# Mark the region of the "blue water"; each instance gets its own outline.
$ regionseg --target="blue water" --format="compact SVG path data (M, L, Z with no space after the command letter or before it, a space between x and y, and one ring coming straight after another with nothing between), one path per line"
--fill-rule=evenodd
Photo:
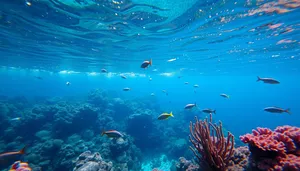
M193 113L186 113L183 108L187 104L196 102L199 109L210 108L217 110L214 120L222 120L225 129L233 133L238 141L239 136L250 132L257 127L267 127L272 129L282 125L300 126L299 115L300 88L299 18L300 12L298 7L289 8L274 1L231 1L163 0L159 1L153 0L98 1L90 0L77 1L65 0L37 1L3 0L0 12L0 76L1 80L0 95L10 97L23 96L29 99L36 97L70 97L74 99L84 99L90 91L97 89L108 91L109 96L118 97L124 100L139 101L143 99L145 108L138 109L144 111L149 105L158 104L152 117L156 118L160 113L173 111L175 117L170 119L176 121L178 115L192 115L185 121L187 126L194 115L203 117L208 116L196 109ZM278 106L285 109L289 108L292 114L277 114L267 113L263 109L270 106ZM274 8L288 9L281 13L262 11L262 4L275 3ZM257 76L273 78L281 82L277 85L266 84L257 81ZM140 68L142 61L153 59L153 65L145 69ZM6 140L2 129L0 141L8 144L17 140ZM14 124L8 121L15 117L15 114L2 121L8 127ZM170 122L166 126L176 130L176 123ZM229 99L220 97L221 92L230 95ZM188 137L188 126L185 133L177 137ZM13 150L6 147L0 146L0 151ZM132 89L127 92L123 91L124 86ZM127 79L121 79L120 74L126 75ZM108 73L100 73L104 67ZM100 132L95 132L98 136L102 129L96 128ZM150 154L144 153L144 157L148 158ZM161 91L166 89L168 96ZM17 113L21 112L26 109L18 109ZM172 141L165 137L164 142ZM35 140L24 138L30 142ZM196 83L199 88L193 88ZM42 80L36 78L38 75ZM65 85L70 82L70 86Z

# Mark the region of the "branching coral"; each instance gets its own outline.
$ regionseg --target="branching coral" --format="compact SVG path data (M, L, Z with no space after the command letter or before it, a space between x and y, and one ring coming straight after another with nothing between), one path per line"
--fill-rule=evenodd
M195 117L197 123L190 122L190 140L194 147L190 147L194 154L197 157L200 167L205 170L218 171L224 171L227 169L230 159L233 155L234 149L234 137L229 131L227 138L224 137L222 129L222 123L216 124L212 124L212 115L210 115L210 120L206 119L203 121L199 120Z

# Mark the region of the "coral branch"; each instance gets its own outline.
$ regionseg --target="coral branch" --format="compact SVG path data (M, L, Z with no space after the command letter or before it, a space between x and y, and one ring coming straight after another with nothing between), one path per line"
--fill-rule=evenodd
M197 117L195 117L196 122L194 124L190 121L190 137L189 135L190 140L193 145L190 148L198 160L199 164L202 169L214 171L224 171L227 169L230 159L233 155L234 149L234 136L228 131L227 141L223 134L222 128L222 124L220 121L219 125L212 123L212 116L210 113L210 120L206 119L203 121L199 121Z

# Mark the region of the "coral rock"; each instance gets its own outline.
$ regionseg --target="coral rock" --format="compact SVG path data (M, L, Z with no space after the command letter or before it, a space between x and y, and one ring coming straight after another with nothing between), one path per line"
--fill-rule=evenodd
M249 161L250 152L248 147L244 146L243 147L239 147L234 149L234 154L231 158L229 164L228 171L242 171L248 168L250 162Z
M86 163L81 167L79 169L78 167L77 171L98 171L100 167L98 163L96 162L91 161Z
M89 151L87 151L79 155L74 163L75 163L75 169L74 167L73 171L111 171L112 169L112 164L113 163L109 162L108 163L104 161L99 153L92 153Z
M186 160L184 157L180 157L179 159L179 163L176 163L176 170L179 171L197 171L199 170L199 166L195 164L193 164L190 160Z

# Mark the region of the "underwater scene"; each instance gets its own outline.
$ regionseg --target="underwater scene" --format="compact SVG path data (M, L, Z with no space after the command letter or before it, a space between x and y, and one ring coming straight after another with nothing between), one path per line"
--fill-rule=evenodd
M300 0L44 0L1 0L0 17L0 171L300 171Z

